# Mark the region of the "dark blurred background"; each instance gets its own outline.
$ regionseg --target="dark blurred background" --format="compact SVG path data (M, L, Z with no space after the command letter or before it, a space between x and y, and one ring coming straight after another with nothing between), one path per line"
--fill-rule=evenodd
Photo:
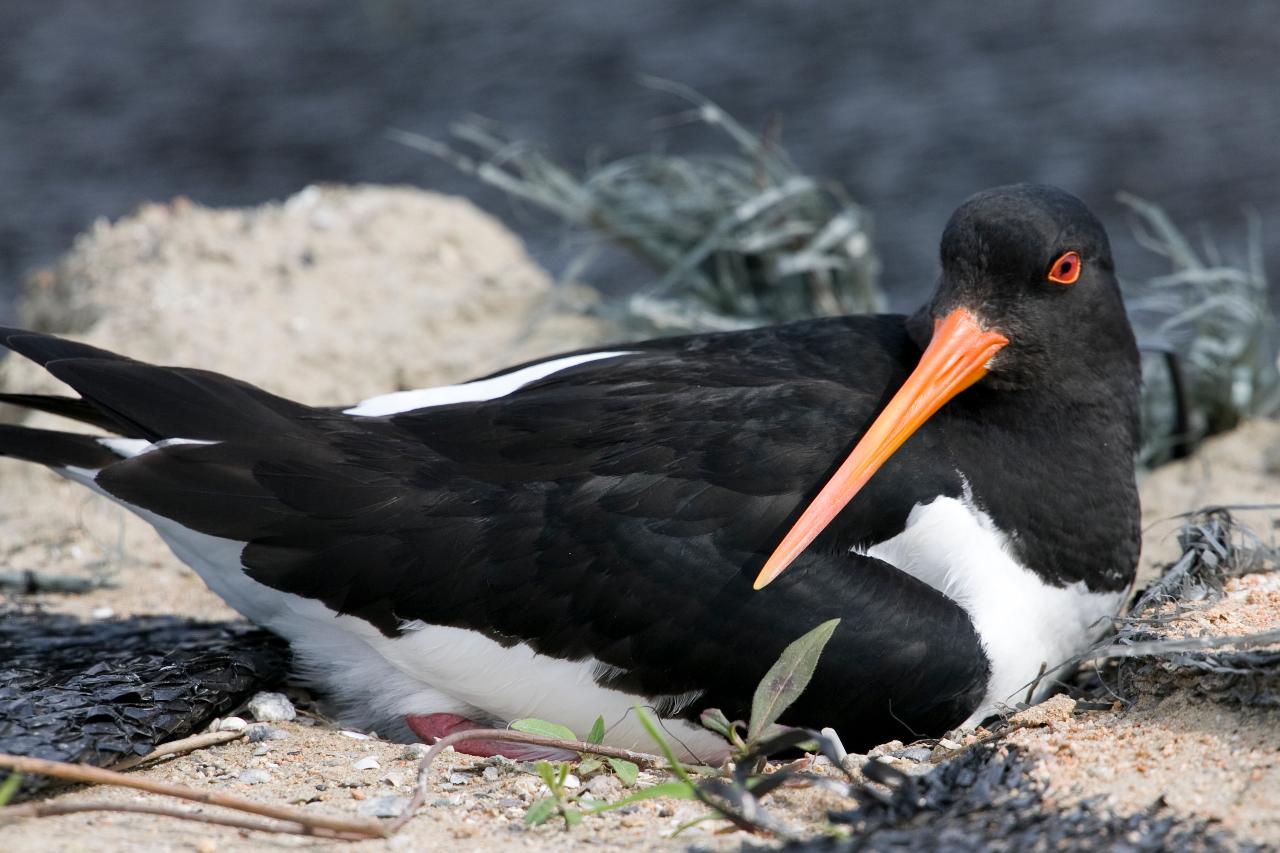
M1159 202L1194 234L1201 224L1230 255L1245 242L1244 207L1262 213L1268 267L1280 270L1276 232L1280 216L1280 6L1271 0L1210 4L1159 0L959 3L600 0L530 2L175 0L5 0L0 7L0 315L4 315L23 275L52 260L97 216L119 217L141 202L185 195L208 205L248 205L289 195L313 181L406 182L470 197L512 225L554 272L565 256L563 227L384 135L391 126L443 137L450 121L472 112L502 121L517 136L544 144L567 163L664 147L683 152L724 143L707 130L665 122L686 105L636 83L644 73L692 85L755 130L780 121L782 142L805 172L837 180L874 213L886 288L895 307L910 306L932 282L936 241L947 214L967 193L1016 179L1057 183L1084 197L1110 226L1123 271L1135 276L1161 270L1159 260L1135 248L1113 194L1123 188Z

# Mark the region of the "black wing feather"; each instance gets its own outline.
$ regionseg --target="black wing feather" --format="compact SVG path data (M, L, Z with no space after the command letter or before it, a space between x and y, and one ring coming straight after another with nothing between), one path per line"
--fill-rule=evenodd
M406 619L469 628L561 658L594 657L617 668L611 683L648 695L706 689L705 703L744 716L754 683L786 644L824 618L844 619L796 718L858 727L875 737L902 731L893 716L923 730L954 726L979 702L986 661L965 614L941 594L879 561L847 553L857 539L887 537L900 528L921 489L958 494L955 477L903 486L890 464L863 509L852 510L763 595L749 585L771 547L872 417L882 397L864 389L896 386L914 358L900 321L849 317L739 335L716 335L641 344L633 356L579 366L492 401L441 406L388 417L360 418L303 406L216 374L89 357L50 358L47 366L100 409L156 438L200 438L216 444L173 446L110 465L98 479L109 493L210 534L247 542L242 559L254 579L366 619L390 635ZM925 431L912 453L944 453Z

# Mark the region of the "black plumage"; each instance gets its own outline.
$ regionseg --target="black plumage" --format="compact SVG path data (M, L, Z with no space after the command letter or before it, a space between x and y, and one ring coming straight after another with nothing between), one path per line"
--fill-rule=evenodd
M690 716L707 706L745 717L755 683L786 644L823 620L842 618L810 689L788 715L792 722L837 726L852 746L917 732L942 732L969 716L982 700L991 663L965 610L942 593L881 560L851 552L901 533L913 508L940 496L972 497L1010 538L1019 561L1052 587L1081 582L1092 591L1122 590L1132 578L1137 552L1137 510L1131 463L1136 440L1137 360L1101 228L1077 200L1049 188L1014 187L968 201L946 231L940 291L918 314L824 319L744 332L691 336L610 348L626 353L570 367L499 398L369 417L307 407L207 371L152 366L53 338L12 330L0 332L4 345L38 361L81 394L83 402L36 405L150 440L192 439L125 459L23 450L50 434L14 426L0 436L0 452L49 464L101 468L96 484L112 496L203 533L243 542L244 571L268 587L319 600L394 637L408 620L465 628L557 658L602 661L599 682L647 697L703 691ZM991 377L958 396L923 425L771 587L753 592L752 581L778 542L919 361L936 319L959 305L979 312L1013 341L990 361ZM1087 257L1083 279L1069 289L1041 281L1063 245Z

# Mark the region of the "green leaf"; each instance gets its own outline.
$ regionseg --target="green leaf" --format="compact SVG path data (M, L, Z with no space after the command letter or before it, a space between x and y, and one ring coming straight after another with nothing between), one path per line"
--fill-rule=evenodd
M543 824L555 813L557 804L555 798L543 798L533 803L526 812L523 821L526 826L535 826Z
M697 795L692 782L675 781L659 784L638 790L628 796L614 802L596 806L585 811L585 815L594 815L645 800L663 798L686 800L697 800Z
M625 786L633 787L638 779L639 767L634 763L623 759L608 757L607 761L615 773Z
M526 718L511 722L510 728L517 731L564 740L575 741L579 739L572 730L564 726L543 720L532 718Z
M577 768L579 775L586 776L596 772L602 768L603 764L600 759L592 757L583 760L578 764Z
M565 822L568 827L572 827L581 823L583 817L583 813L575 809L569 808L563 809L563 815Z
M605 724L603 716L598 716L593 725L586 739L588 743L600 745L603 741L605 733Z
M700 721L703 727L720 734L727 739L731 739L733 725L719 708L705 709L700 716Z
M23 775L20 771L11 771L8 776L0 787L0 807L6 806L16 793L21 782Z
M821 624L787 646L759 684L753 697L751 716L747 739L753 740L778 718L802 693L810 681L821 654L841 620L833 619Z
M557 772L558 768L554 767L549 763L545 761L539 761L535 764L535 768L548 788L554 793L558 787L557 778Z

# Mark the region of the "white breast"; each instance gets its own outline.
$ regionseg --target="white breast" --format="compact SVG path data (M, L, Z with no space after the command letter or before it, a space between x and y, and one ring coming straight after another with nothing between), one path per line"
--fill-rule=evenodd
M990 661L991 676L984 702L965 725L974 725L1006 705L1026 700L1029 687L1044 667L1051 669L1086 649L1107 627L1127 593L1091 593L1082 581L1065 587L1053 587L1015 560L1008 538L967 494L964 500L945 497L914 506L905 529L896 536L862 551L922 580L952 599L968 613ZM1052 688L1051 680L1039 686L1037 697Z

